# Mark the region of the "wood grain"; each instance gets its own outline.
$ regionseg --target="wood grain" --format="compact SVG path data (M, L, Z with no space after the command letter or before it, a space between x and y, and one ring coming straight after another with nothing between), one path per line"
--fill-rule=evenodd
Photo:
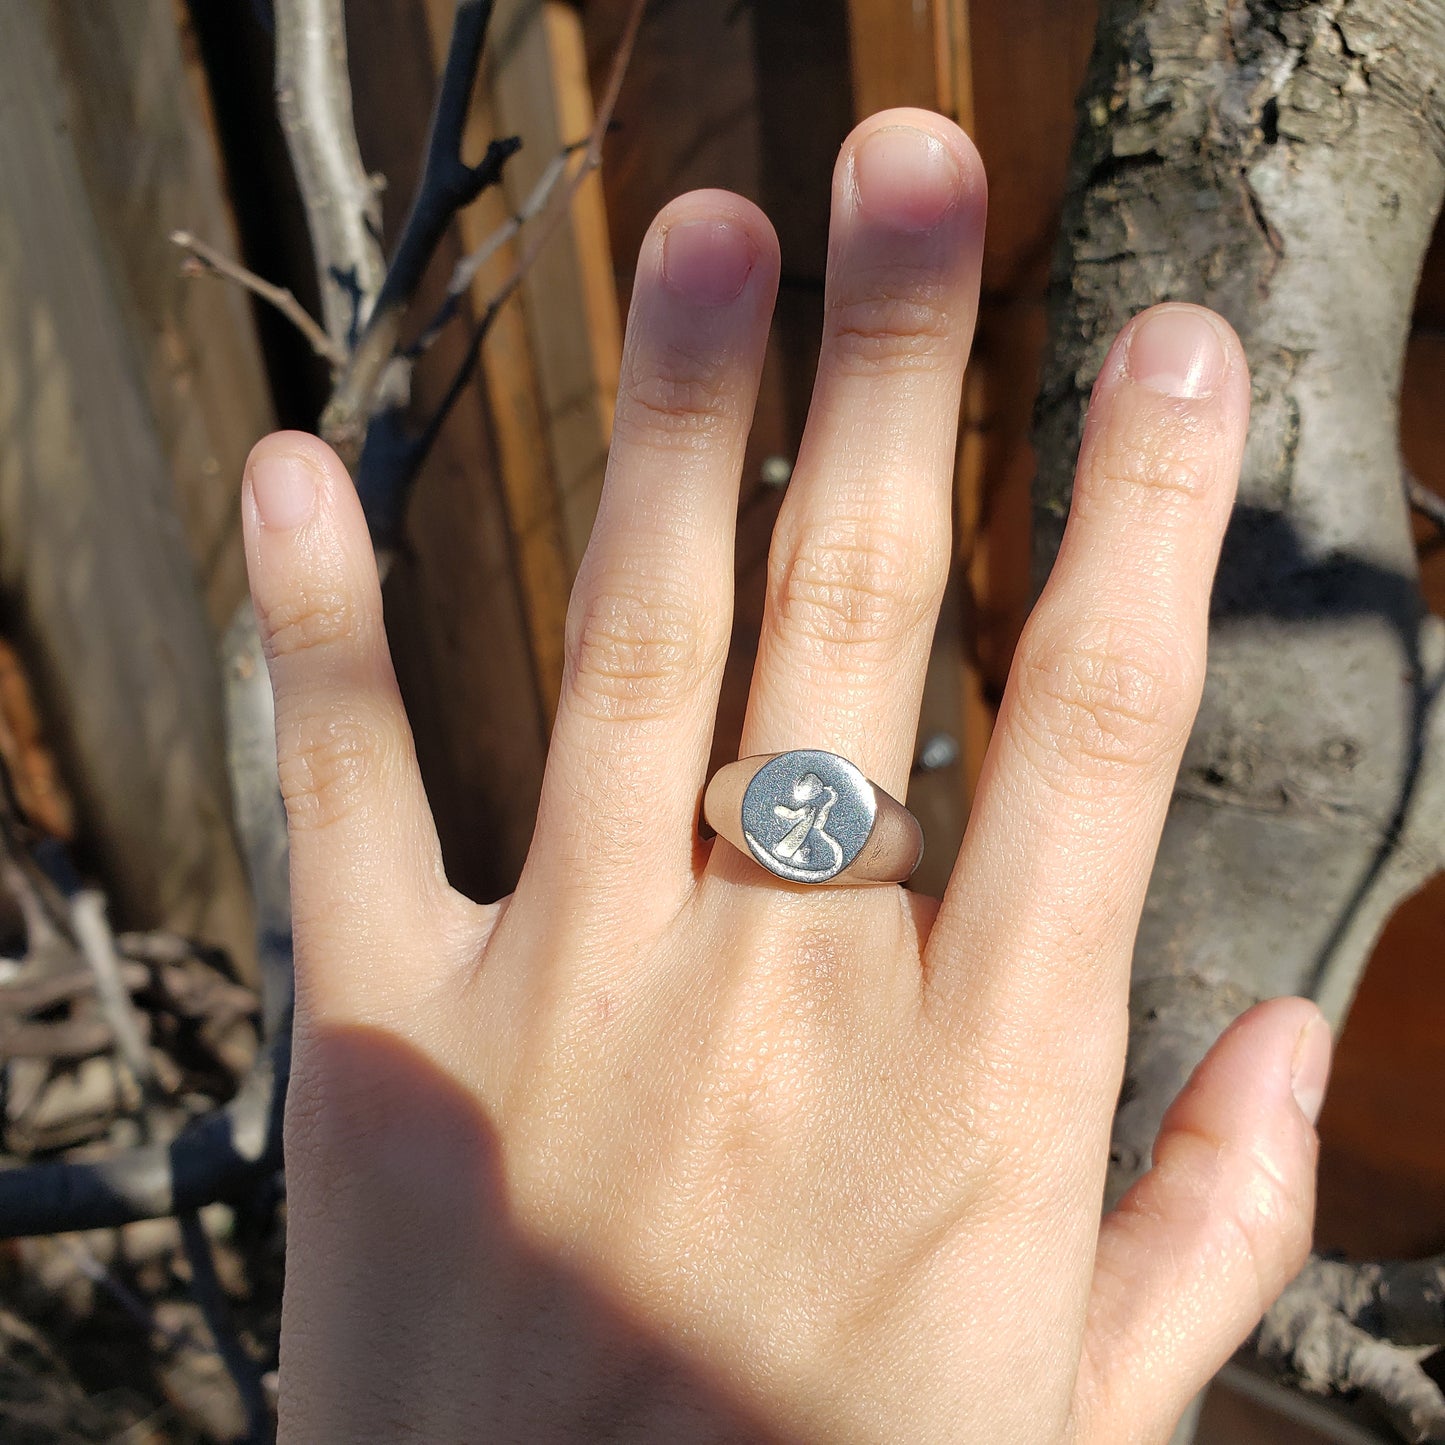
M252 443L273 424L273 411L248 297L222 281L184 276L170 231L188 229L231 256L238 249L205 82L196 57L184 8L166 0L100 0L80 6L51 2L46 13L63 80L66 121L135 356L167 461L182 522L213 630L223 630L246 588L239 534L239 490L242 465Z
M219 561L229 544L240 450L267 421L252 352L231 336L202 364L195 306L214 308L204 325L244 327L248 316L217 295L207 299L169 288L175 261L165 252L164 223L123 203L127 187L173 214L219 206L219 184L193 137L206 126L186 82L169 3L124 6L130 31L109 48L103 37L122 25L119 6L87 6L84 23L64 6L0 6L0 89L7 101L0 134L0 482L0 588L67 777L76 788L91 859L112 888L119 919L195 933L229 949L245 969L251 950L250 906L229 823L216 664L193 556L210 556L213 617L236 592L235 556ZM142 114L151 124L97 150L87 141L87 126ZM178 520L177 495L191 498L188 529ZM227 398L224 368L240 367Z
M604 475L620 357L621 323L612 271L600 178L595 174L582 185L561 228L534 263L520 293L536 367L569 567L575 570L588 540ZM493 119L500 131L523 136L523 150L508 166L503 187L512 207L519 207L544 168L564 146L583 140L592 128L593 112L580 17L572 7L550 0L498 0L482 72Z
M527 616L483 379L476 379L454 409L415 488L409 511L404 554L393 568L385 590L388 632L451 882L475 898L498 897L513 887L530 841L545 754L546 727L528 635ZM398 7L375 0L351 0L348 23L357 123L364 159L388 178L383 217L388 238L394 236L416 181L439 60L436 38L423 7ZM465 344L465 319L445 334L417 368L413 400L418 417L427 415L448 384ZM430 316L462 251L454 234L444 244L422 290L417 313Z

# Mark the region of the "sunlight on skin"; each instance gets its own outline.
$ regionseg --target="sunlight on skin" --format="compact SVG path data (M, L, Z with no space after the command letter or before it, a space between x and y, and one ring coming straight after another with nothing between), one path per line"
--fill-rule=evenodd
M778 276L777 240L758 209L727 192L695 192L664 208L639 257L608 478L569 614L567 666L532 852L512 899L479 907L448 889L387 647L367 530L345 471L315 439L283 433L252 452L242 501L251 582L270 662L291 834L299 1008L288 1130L289 1252L282 1353L282 1436L287 1442L453 1440L1157 1442L1305 1258L1312 1218L1316 1115L1329 1065L1329 1034L1311 1003L1280 999L1254 1008L1220 1040L1166 1120L1153 1169L1099 1228L1110 1119L1122 1071L1130 952L1159 831L1203 676L1209 586L1239 467L1248 409L1246 363L1229 327L1194 306L1158 307L1124 329L1098 381L1066 539L1021 645L965 842L937 916L896 887L794 887L718 840L699 872L695 831L730 624L737 487ZM812 411L777 527L743 755L810 747L841 753L896 797L905 793L932 628L947 573L956 415L977 303L986 186L972 143L941 116L894 110L857 127L835 170L824 336ZM795 800L810 848L827 835L822 795Z

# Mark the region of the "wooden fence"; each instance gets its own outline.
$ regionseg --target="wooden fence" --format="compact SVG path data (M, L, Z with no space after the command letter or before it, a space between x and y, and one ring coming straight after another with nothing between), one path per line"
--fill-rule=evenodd
M1091 44L1095 4L1047 0L653 0L607 142L604 167L491 335L477 381L451 418L413 501L406 548L386 587L389 624L453 880L481 897L507 889L528 843L561 665L562 618L604 467L632 265L645 227L665 200L696 185L732 187L767 209L782 239L783 283L742 490L736 625L715 758L735 757L782 464L797 453L820 335L829 171L854 120L886 104L921 104L949 112L974 134L989 170L991 208L978 339L967 380L957 471L957 559L935 647L920 737L956 744L957 760L916 775L909 799L929 830L928 889L945 879L1029 597L1029 414L1044 330L1044 300L1078 86ZM269 46L251 7L159 0L0 5L0 195L0 617L39 686L53 744L80 791L92 862L108 874L128 914L203 932L246 955L246 906L225 813L210 637L241 593L234 501L245 446L274 419L304 424L316 414L325 380L296 341L217 281L181 279L165 233L183 225L306 297L314 290L302 221L270 107ZM1320 1241L1361 1252L1417 1253L1445 1245L1445 949L1445 887L1438 882L1399 913L1350 1017L1326 1114ZM516 131L527 142L506 183L463 216L433 279L509 212L559 145L583 136L627 6L624 0L503 0L495 17L473 139ZM450 1L351 0L348 11L358 121L366 163L386 177L386 225L394 232L415 179ZM1404 395L1403 451L1424 483L1445 491L1445 251L1437 247L1424 276ZM434 402L461 341L447 339L420 372L417 405ZM1435 541L1422 564L1433 606L1445 611L1445 548ZM475 288L479 305L512 258L503 252Z

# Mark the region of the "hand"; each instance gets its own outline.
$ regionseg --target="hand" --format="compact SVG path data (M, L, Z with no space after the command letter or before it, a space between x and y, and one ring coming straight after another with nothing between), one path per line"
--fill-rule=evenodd
M1202 682L1209 586L1238 471L1249 403L1245 360L1227 325L1197 307L1163 306L1126 327L1098 378L1065 542L1020 646L962 851L941 905L891 886L806 889L782 883L696 826L730 621L734 505L779 263L767 220L738 196L699 191L662 211L639 256L606 488L568 618L567 665L533 846L515 895L478 907L448 888L384 639L377 580L360 509L344 471L322 444L297 434L267 438L249 462L243 507L252 587L269 653L291 839L299 1008L287 1127L290 1243L282 1354L282 1428L287 1441L624 1441L1157 1442L1303 1261L1311 1232L1316 1113L1329 1061L1329 1031L1311 1003L1284 999L1255 1008L1220 1041L1168 1116L1151 1171L1100 1225L1111 1115L1121 1079L1131 947L1163 818ZM897 797L905 794L930 636L948 566L955 426L978 289L986 186L966 136L937 115L896 110L864 122L845 145L835 176L824 339L811 417L775 535L743 755L814 745L844 754Z

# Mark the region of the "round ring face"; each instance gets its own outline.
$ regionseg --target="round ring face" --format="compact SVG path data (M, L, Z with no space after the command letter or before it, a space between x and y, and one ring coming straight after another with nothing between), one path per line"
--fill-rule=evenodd
M855 766L839 756L824 751L803 750L784 753L761 767L748 785L742 803L742 825L745 838L756 861L778 876L800 883L825 883L854 863L873 830L877 809L873 787Z

